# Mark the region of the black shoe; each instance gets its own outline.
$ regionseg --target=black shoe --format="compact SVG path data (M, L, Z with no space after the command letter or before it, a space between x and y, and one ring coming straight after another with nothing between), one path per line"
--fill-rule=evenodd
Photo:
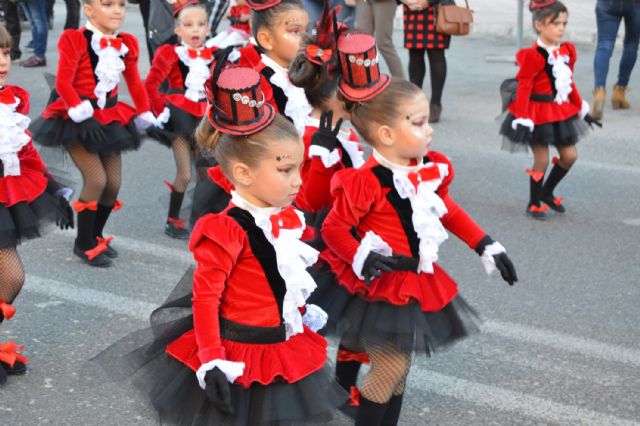
M545 220L547 216L547 206L545 205L538 207L532 204L528 204L526 211L526 214L530 217L537 220Z
M434 104L430 104L430 114L428 122L431 123L438 123L440 120L441 115L442 111L442 106Z
M16 360L12 368L9 364L2 362L0 362L0 368L1 368L5 371L6 375L23 375L27 372L27 368L26 364Z
M172 238L177 239L188 239L191 233L184 227L184 223L179 219L177 220L167 221L165 225L165 233Z
M107 257L113 259L118 258L118 252L113 248L109 245L108 247L107 245L107 249L104 253Z
M82 249L76 245L74 245L73 253L77 256L80 257L83 261L91 266L98 267L106 267L111 266L112 262L109 258L104 252L99 254L90 260Z
M541 201L545 203L548 207L555 211L559 213L565 213L566 209L562 203L563 199L559 197L555 197L551 194L552 195L544 195L541 197Z

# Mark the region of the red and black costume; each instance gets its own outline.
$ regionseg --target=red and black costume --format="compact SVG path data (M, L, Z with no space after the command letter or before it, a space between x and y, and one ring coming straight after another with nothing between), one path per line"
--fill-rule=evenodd
M58 43L59 58L55 89L46 108L38 122L34 123L33 131L35 142L47 146L69 146L78 142L83 144L88 151L103 154L139 148L140 140L133 118L138 118L139 127L144 127L155 122L155 118L151 114L147 96L140 78L137 64L139 52L138 40L128 33L119 33L115 36L104 36L90 24L77 30L71 29L63 31ZM79 128L79 124L91 118L98 120L106 137L99 143L95 140L83 138ZM118 83L121 73L124 78L136 107L118 101Z
M247 34L251 34L251 29L249 21L240 21L244 15L251 15L251 8L247 5L235 5L230 8L229 13L229 17L232 27L235 29L243 31Z

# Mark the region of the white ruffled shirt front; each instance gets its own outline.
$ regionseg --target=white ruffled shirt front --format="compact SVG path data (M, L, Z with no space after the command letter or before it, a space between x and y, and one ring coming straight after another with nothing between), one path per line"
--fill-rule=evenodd
M213 59L205 59L199 56L195 58L191 58L188 53L189 47L183 44L175 47L175 51L179 58L189 69L185 81L185 97L194 102L199 102L205 98L205 83L210 75L209 66Z
M319 252L300 240L305 227L304 215L299 210L295 211L299 218L302 225L294 229L280 229L278 238L274 237L272 230L271 216L279 213L282 209L274 207L262 208L255 206L242 197L237 192L232 191L232 203L238 207L249 212L253 216L257 226L262 229L266 238L274 247L276 254L278 270L286 285L286 291L283 303L283 318L287 339L303 331L303 319L299 308L304 307L307 299L316 287L315 282L306 269L316 263Z
M568 64L570 59L568 55L559 55L558 52L561 46L547 46L538 38L537 44L549 52L548 62L552 67L552 72L555 79L555 88L557 93L554 100L558 105L568 101L569 95L572 91L573 74Z
M284 114L292 119L297 131L302 135L309 115L313 110L307 99L303 88L297 87L290 82L288 75L288 70L280 65L263 53L261 57L263 63L274 71L273 75L270 79L271 83L282 89L287 99L287 104L286 104Z
M15 96L15 102L11 104L6 104L0 103L0 159L4 168L4 176L20 176L20 161L17 153L31 140L26 131L30 123L30 119L26 116L15 111L20 102Z
M358 142L350 140L350 132L341 129L338 134L338 139L341 146L349 157L354 168L360 168L364 163L364 158ZM321 146L311 145L308 154L309 158L316 157L320 158L323 164L326 168L330 168L340 161L340 153L337 148L331 151ZM306 121L306 126L310 126L319 128L320 124L319 119L309 116Z
M114 89L119 83L121 74L125 69L123 58L129 51L128 47L123 42L119 50L112 46L108 46L103 48L100 46L100 42L103 37L111 37L115 38L118 34L106 36L97 29L88 21L85 27L92 32L91 47L98 57L98 62L95 71L98 80L94 92L97 98L97 105L101 108L105 107L107 93Z

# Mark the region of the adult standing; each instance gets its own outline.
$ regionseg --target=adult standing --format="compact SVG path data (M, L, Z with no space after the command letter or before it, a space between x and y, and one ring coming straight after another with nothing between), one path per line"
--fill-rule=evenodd
M445 50L449 48L451 36L436 32L436 13L438 4L455 4L454 0L404 0L403 13L404 45L409 51L409 80L421 88L426 74L425 52L428 58L431 82L430 111L429 122L434 123L440 120L442 109L441 99L446 78L447 68Z
M630 105L625 95L632 70L636 62L640 36L640 0L597 0L596 8L597 30L597 46L594 61L594 75L595 79L594 98L590 114L597 119L602 119L604 107L606 100L606 83L610 60L614 47L620 23L624 20L625 28L622 57L620 62L617 82L614 86L611 100L613 109L628 109Z
M12 0L2 0L2 6L4 11L5 23L7 30L11 36L12 40L10 56L12 62L20 59L22 53L20 49L21 29L19 11L19 3Z
M404 78L404 73L401 62L393 42L393 28L395 15L397 7L396 0L357 0L356 11L356 28L375 37L377 47L383 56L391 74L395 77Z
M350 28L353 28L355 24L356 8L357 0L334 0L329 2L331 7L340 6L340 11L338 15L338 20ZM310 30L314 28L317 21L320 17L323 10L324 4L324 0L302 0L309 17L309 26Z
M48 28L46 8L46 0L28 0L27 4L29 8L32 18L32 36L34 52L33 56L22 62L21 66L26 68L41 67L46 66L46 54L48 34Z

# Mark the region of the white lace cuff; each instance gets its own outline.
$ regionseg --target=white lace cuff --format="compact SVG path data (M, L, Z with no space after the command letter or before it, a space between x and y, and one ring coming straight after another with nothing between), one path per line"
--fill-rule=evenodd
M375 252L385 256L390 256L393 254L390 246L379 236L372 231L368 231L365 236L361 241L359 246L354 256L352 268L358 278L364 281L364 277L362 274L362 270L367 257L371 252Z
M147 111L134 118L134 122L139 132L143 132L152 125L157 125L157 118L149 111Z
M245 366L244 362L236 362L220 359L216 359L203 364L202 364L196 372L196 376L200 387L204 390L206 388L205 377L207 372L212 370L217 367L224 373L228 381L232 383L243 374Z
M529 128L532 133L533 131L535 126L533 121L531 119L525 118L518 118L513 121L511 125L513 130L516 130L518 124L522 125Z
M309 158L317 157L320 158L325 168L331 168L340 161L340 153L337 148L330 152L327 148L321 146L312 144L309 148L308 154Z
M76 106L68 109L68 114L72 121L76 123L80 123L93 116L94 110L89 100L85 100Z
M303 323L308 327L315 332L321 329L326 325L328 318L328 314L322 309L318 306L313 304L306 305L306 309L305 313L302 318Z
M64 198L67 202L71 202L70 201L74 192L72 188L68 187L65 187L61 188L55 192L55 196L59 196Z
M588 113L589 113L590 109L590 105L584 100L582 100L581 110L580 115L583 120Z
M486 246L481 256L481 261L488 275L496 270L495 260L493 256L503 253L506 253L506 249L498 242L494 242L487 246Z
M169 108L165 107L161 113L157 116L157 126L160 128L164 128L164 125L169 122L170 116L170 112Z

